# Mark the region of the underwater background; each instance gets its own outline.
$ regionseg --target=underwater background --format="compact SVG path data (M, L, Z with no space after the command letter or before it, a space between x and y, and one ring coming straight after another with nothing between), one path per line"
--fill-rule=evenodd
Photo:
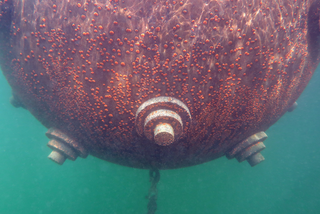
M262 153L266 160L260 164L252 168L246 161L239 164L236 159L229 160L225 157L203 164L187 168L161 171L161 178L158 184L158 205L157 214L210 214L214 213L229 214L303 213L320 213L320 72L318 68L306 89L298 100L298 106L292 113L287 113L275 124L266 131L268 138L265 142L266 148ZM47 156L51 151L47 146L48 139L45 135L46 129L27 111L21 108L16 109L8 102L11 95L11 89L1 72L0 79L0 213L64 214L75 213L81 214L92 213L124 214L128 213L137 214L147 213L147 201L146 196L150 187L148 171L120 166L89 156L85 159L79 158L73 162L68 160L61 166L49 160Z

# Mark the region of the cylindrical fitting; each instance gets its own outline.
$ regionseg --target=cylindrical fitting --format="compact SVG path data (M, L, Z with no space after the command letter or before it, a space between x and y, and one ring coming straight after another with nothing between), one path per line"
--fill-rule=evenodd
M61 165L65 162L66 158L66 156L64 156L61 152L54 150L53 150L48 157L50 159L56 163L60 165Z
M168 145L174 142L174 130L170 124L166 123L161 123L156 126L154 130L154 139L156 144L164 146Z
M75 149L74 150L80 157L85 158L88 156L88 151L78 142L76 140L65 134L61 131L59 129L53 128L49 128L47 132L46 131L46 136L50 139L54 139L67 145L71 148Z
M81 158L86 158L88 154L88 152L82 145L72 138L65 134L61 131L55 128L49 128L47 132L46 131L46 136L50 139L49 143L47 145L53 150L49 156L48 157L48 158L61 165L63 164L66 159L67 158L74 161L78 156L83 157Z
M259 152L266 148L262 141L264 141L267 137L266 133L262 131L252 135L238 144L226 153L227 158L231 159L232 158L236 157L236 159L240 162L247 160L248 162L252 167L265 160L264 157Z
M250 146L259 142L263 142L266 138L267 140L267 136L265 132L261 131L261 132L256 133L252 135L238 144L226 153L227 158L230 159L234 158L234 157L242 151Z
M241 162L245 160L249 157L255 155L257 153L261 152L262 150L266 148L264 144L262 143L264 142L259 142L257 143L252 145L248 147L239 153L237 154L236 159L240 162Z
M77 157L78 156L74 150L70 147L64 143L54 139L52 139L48 142L47 146L53 150L53 151L48 157L48 158L61 165L63 164L66 159L67 158L74 161Z
M265 159L261 154L260 152L257 153L247 158L247 161L251 166L252 167L256 165L265 160Z
M153 98L143 103L139 108L136 113L136 125L137 131L139 135L144 136L151 141L153 141L157 144L162 146L166 146L171 144L182 136L187 130L190 125L191 119L191 115L186 105L179 100L171 97L156 97L158 98Z
M146 137L150 140L154 140L156 144L163 146L166 146L174 142L175 138L177 138L181 135L183 128L183 123L181 118L178 114L173 111L169 110L160 109L152 112L145 118L144 127L144 133Z

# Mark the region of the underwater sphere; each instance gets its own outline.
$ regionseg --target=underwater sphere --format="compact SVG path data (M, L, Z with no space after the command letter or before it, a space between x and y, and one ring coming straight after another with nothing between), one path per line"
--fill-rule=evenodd
M1 52L0 61L3 71L13 90L13 104L24 107L49 129L47 136L53 140L62 139L73 148L68 152L71 159L90 154L108 161L132 167L167 169L195 165L223 156L240 142L257 133L265 131L281 117L295 102L306 86L318 64L318 35L309 31L319 32L319 1L299 0L294 1L284 0L145 0L75 1L31 0L25 1L9 0L0 2L0 44ZM56 142L51 142L51 148L58 148Z

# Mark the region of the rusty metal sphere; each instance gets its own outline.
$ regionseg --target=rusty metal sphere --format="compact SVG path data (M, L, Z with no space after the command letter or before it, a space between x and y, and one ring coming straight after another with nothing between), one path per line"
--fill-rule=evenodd
M48 130L48 136L75 153L74 157L85 157L90 154L105 160L132 167L167 169L195 165L232 153L239 143L249 141L254 134L264 132L292 107L306 86L319 62L319 1L307 0L236 0L184 0L178 1L154 0L117 0L103 1L83 0L73 1L33 0L25 1L0 1L0 62L3 72L12 88L13 93L12 104L18 107L22 106L32 113ZM258 145L260 149L246 153L243 149L234 156L242 160L247 159L253 166L264 159L259 152L265 146L258 141L254 144L241 149L254 148ZM61 164L66 157L58 154L55 146L53 157Z

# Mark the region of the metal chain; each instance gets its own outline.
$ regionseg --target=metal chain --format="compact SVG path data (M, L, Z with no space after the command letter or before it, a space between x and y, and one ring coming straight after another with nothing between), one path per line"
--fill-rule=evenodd
M151 186L149 190L148 195L146 198L149 200L147 208L148 208L148 210L147 214L154 214L157 208L157 202L156 204L157 196L157 190L156 186L160 179L160 173L158 169L152 169L149 171L150 183L151 181Z

